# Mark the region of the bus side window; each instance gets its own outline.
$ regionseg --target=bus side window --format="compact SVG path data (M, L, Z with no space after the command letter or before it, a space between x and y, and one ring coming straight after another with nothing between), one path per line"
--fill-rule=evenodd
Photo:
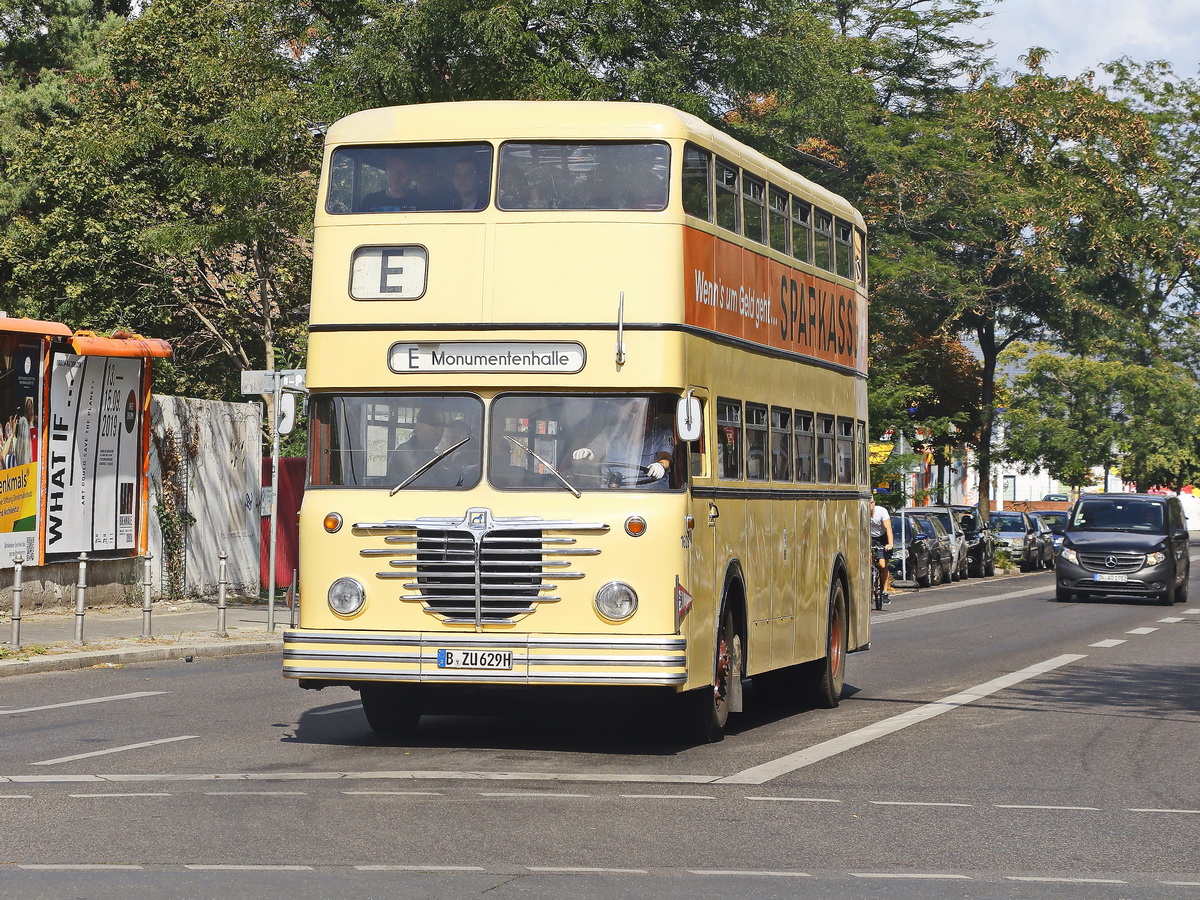
M836 464L838 484L855 484L854 427L854 421L838 417L837 424Z
M814 265L827 271L833 271L834 264L833 251L833 216L818 209L815 216L814 231Z
M785 408L771 407L771 480L777 482L792 482L791 448L792 444L791 419L791 411Z
M817 482L822 483L834 483L834 417L826 415L817 415L816 447L817 451Z
M745 411L746 437L746 475L748 480L757 481L766 481L769 476L769 450L768 410L765 405L747 403Z
M722 479L731 480L742 480L742 417L741 401L721 398L717 399L717 418L719 465L719 474Z
M740 194L739 183L739 171L737 167L718 157L716 164L716 216L718 226L734 233L738 233L738 214Z
M689 144L685 147L683 161L683 176L682 197L685 213L708 222L712 222L712 159L710 154L693 145Z
M796 480L800 482L815 482L813 463L814 459L814 416L811 412L796 410L794 414L796 474Z

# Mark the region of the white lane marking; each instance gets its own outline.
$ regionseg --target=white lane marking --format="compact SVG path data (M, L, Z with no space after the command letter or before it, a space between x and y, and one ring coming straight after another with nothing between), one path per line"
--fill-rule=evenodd
M524 867L529 871L552 873L600 873L623 874L635 874L648 875L649 871L644 869L624 868L582 867L573 867L565 866L557 867L528 866Z
M716 796L702 795L677 795L655 794L620 794L620 798L629 799L677 800L715 800Z
M305 865L278 865L226 864L188 864L183 867L190 870L204 871L313 871L313 867Z
M375 865L357 865L352 868L361 871L376 871L380 872L397 871L430 872L486 871L483 867L477 866L431 865L389 865L377 864Z
M1200 814L1200 809L1181 809L1159 808L1132 808L1127 811L1135 812L1150 813L1179 814Z
M185 735L176 737L144 742L64 757L31 763L31 765L45 766L105 755L153 746L193 739L200 737L193 735Z
M894 806L941 807L954 807L973 808L973 804L957 802L910 801L891 801L872 800L867 801L873 805Z
M1099 811L1099 808L1083 806L1038 805L998 804L994 804L994 808L1003 809L1029 810L1068 811Z
M867 873L849 872L850 876L858 878L898 879L939 880L972 880L970 876L960 874L938 873Z
M168 693L164 691L146 691L81 700L17 709L0 709L0 715L9 715L101 703L162 695Z
M308 712L304 715L319 716L324 716L338 714L350 711L362 710L362 705L360 701L353 701L348 704L333 708L314 712Z
M1066 654L1000 677L939 700L924 705L830 740L812 746L772 761L717 780L713 783L761 784L780 776L810 765L953 710L1030 679L1086 658L1086 654Z
M983 605L1004 600L1038 594L1048 594L1051 588L1043 587L1010 592L993 596L981 597L935 605L917 609L872 615L871 625L881 622L891 621Z
M1147 635L1155 632L1160 629L1149 627L1140 627L1128 631L1125 633L1135 635Z
M1161 623L1165 623L1170 624L1176 623L1184 621L1181 617L1166 617L1156 621Z
M33 799L32 795L17 795L0 795L0 800L12 800L29 799Z
M1174 881L1163 881L1159 884L1170 886L1200 886L1200 881L1196 882Z
M1200 607L1195 609L1190 609L1183 612L1184 615L1200 615Z
M826 803L837 804L842 802L842 800L826 798L783 797L748 796L743 799L750 801L772 801L787 802L810 803Z
M561 793L553 793L542 791L531 791L523 792L516 791L512 792L479 792L479 796L495 798L550 798L554 799L565 798L573 799L590 798L591 795L583 794Z
M1099 879L1064 877L1007 876L1006 876L1006 880L1025 882L1052 883L1089 884L1108 884L1123 885L1129 883L1123 880L1111 879Z
M729 876L744 877L751 876L774 877L790 877L807 878L812 877L810 873L795 871L744 870L703 870L690 869L686 870L689 874L703 876Z
M1127 642L1125 639L1107 639L1089 645L1090 647L1103 648L1110 648L1115 647Z
M507 781L671 784L712 784L722 777L717 775L691 775L603 773L527 773L438 770L430 771L382 771L308 772L200 773L46 775L0 775L0 784L106 783L205 781L222 782L342 780L413 781Z
M133 798L156 797L169 797L174 796L170 793L164 792L149 792L147 793L99 793L69 794L68 796L72 798Z
M255 797L268 796L307 796L306 792L298 791L223 791L221 792L205 792L205 796L228 796L232 797L251 796Z
M18 868L26 870L103 870L142 870L143 866L132 864L18 864Z
M342 795L357 796L442 796L441 792L419 791L342 791Z

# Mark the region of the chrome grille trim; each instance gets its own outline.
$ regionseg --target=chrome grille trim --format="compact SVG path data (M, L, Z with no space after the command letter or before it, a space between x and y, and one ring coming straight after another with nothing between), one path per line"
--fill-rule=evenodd
M379 580L403 579L406 592L398 596L399 601L421 603L425 611L441 618L446 624L473 624L478 632L486 624L509 624L536 611L538 604L562 600L551 592L559 589L558 581L584 579L587 573L574 568L576 561L600 555L600 548L579 546L576 535L605 534L611 527L601 523L543 519L535 516L495 517L489 508L470 508L462 518L433 517L354 524L352 530L362 536L382 535L385 547L367 547L359 550L361 558L386 559L389 569L375 573Z
M1138 553L1088 553L1080 552L1079 558L1082 565L1090 570L1101 572L1124 573L1139 571L1145 564L1145 555ZM1106 561L1111 557L1114 561L1115 565L1109 566Z

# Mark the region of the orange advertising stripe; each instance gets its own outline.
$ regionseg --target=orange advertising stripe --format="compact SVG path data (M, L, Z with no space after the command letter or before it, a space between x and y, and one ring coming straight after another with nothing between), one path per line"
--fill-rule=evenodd
M687 324L866 373L866 301L852 288L807 273L697 229L685 228L684 247L685 281L685 320Z

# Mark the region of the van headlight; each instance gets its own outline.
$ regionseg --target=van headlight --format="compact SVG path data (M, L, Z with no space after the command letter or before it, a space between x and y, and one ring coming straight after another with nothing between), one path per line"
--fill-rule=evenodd
M1073 564L1078 564L1078 556L1076 551L1071 548L1063 546L1060 552L1061 558Z
M365 601L365 591L361 583L350 577L342 577L333 582L328 589L327 596L329 606L334 613L340 616L352 616L360 611Z
M1165 553L1161 552L1153 552L1146 555L1146 565L1150 566L1157 565L1165 561L1166 557Z
M618 581L613 581L604 585L597 591L594 602L596 610L605 618L612 621L622 621L629 618L636 612L638 604L638 598L636 593L630 585Z

